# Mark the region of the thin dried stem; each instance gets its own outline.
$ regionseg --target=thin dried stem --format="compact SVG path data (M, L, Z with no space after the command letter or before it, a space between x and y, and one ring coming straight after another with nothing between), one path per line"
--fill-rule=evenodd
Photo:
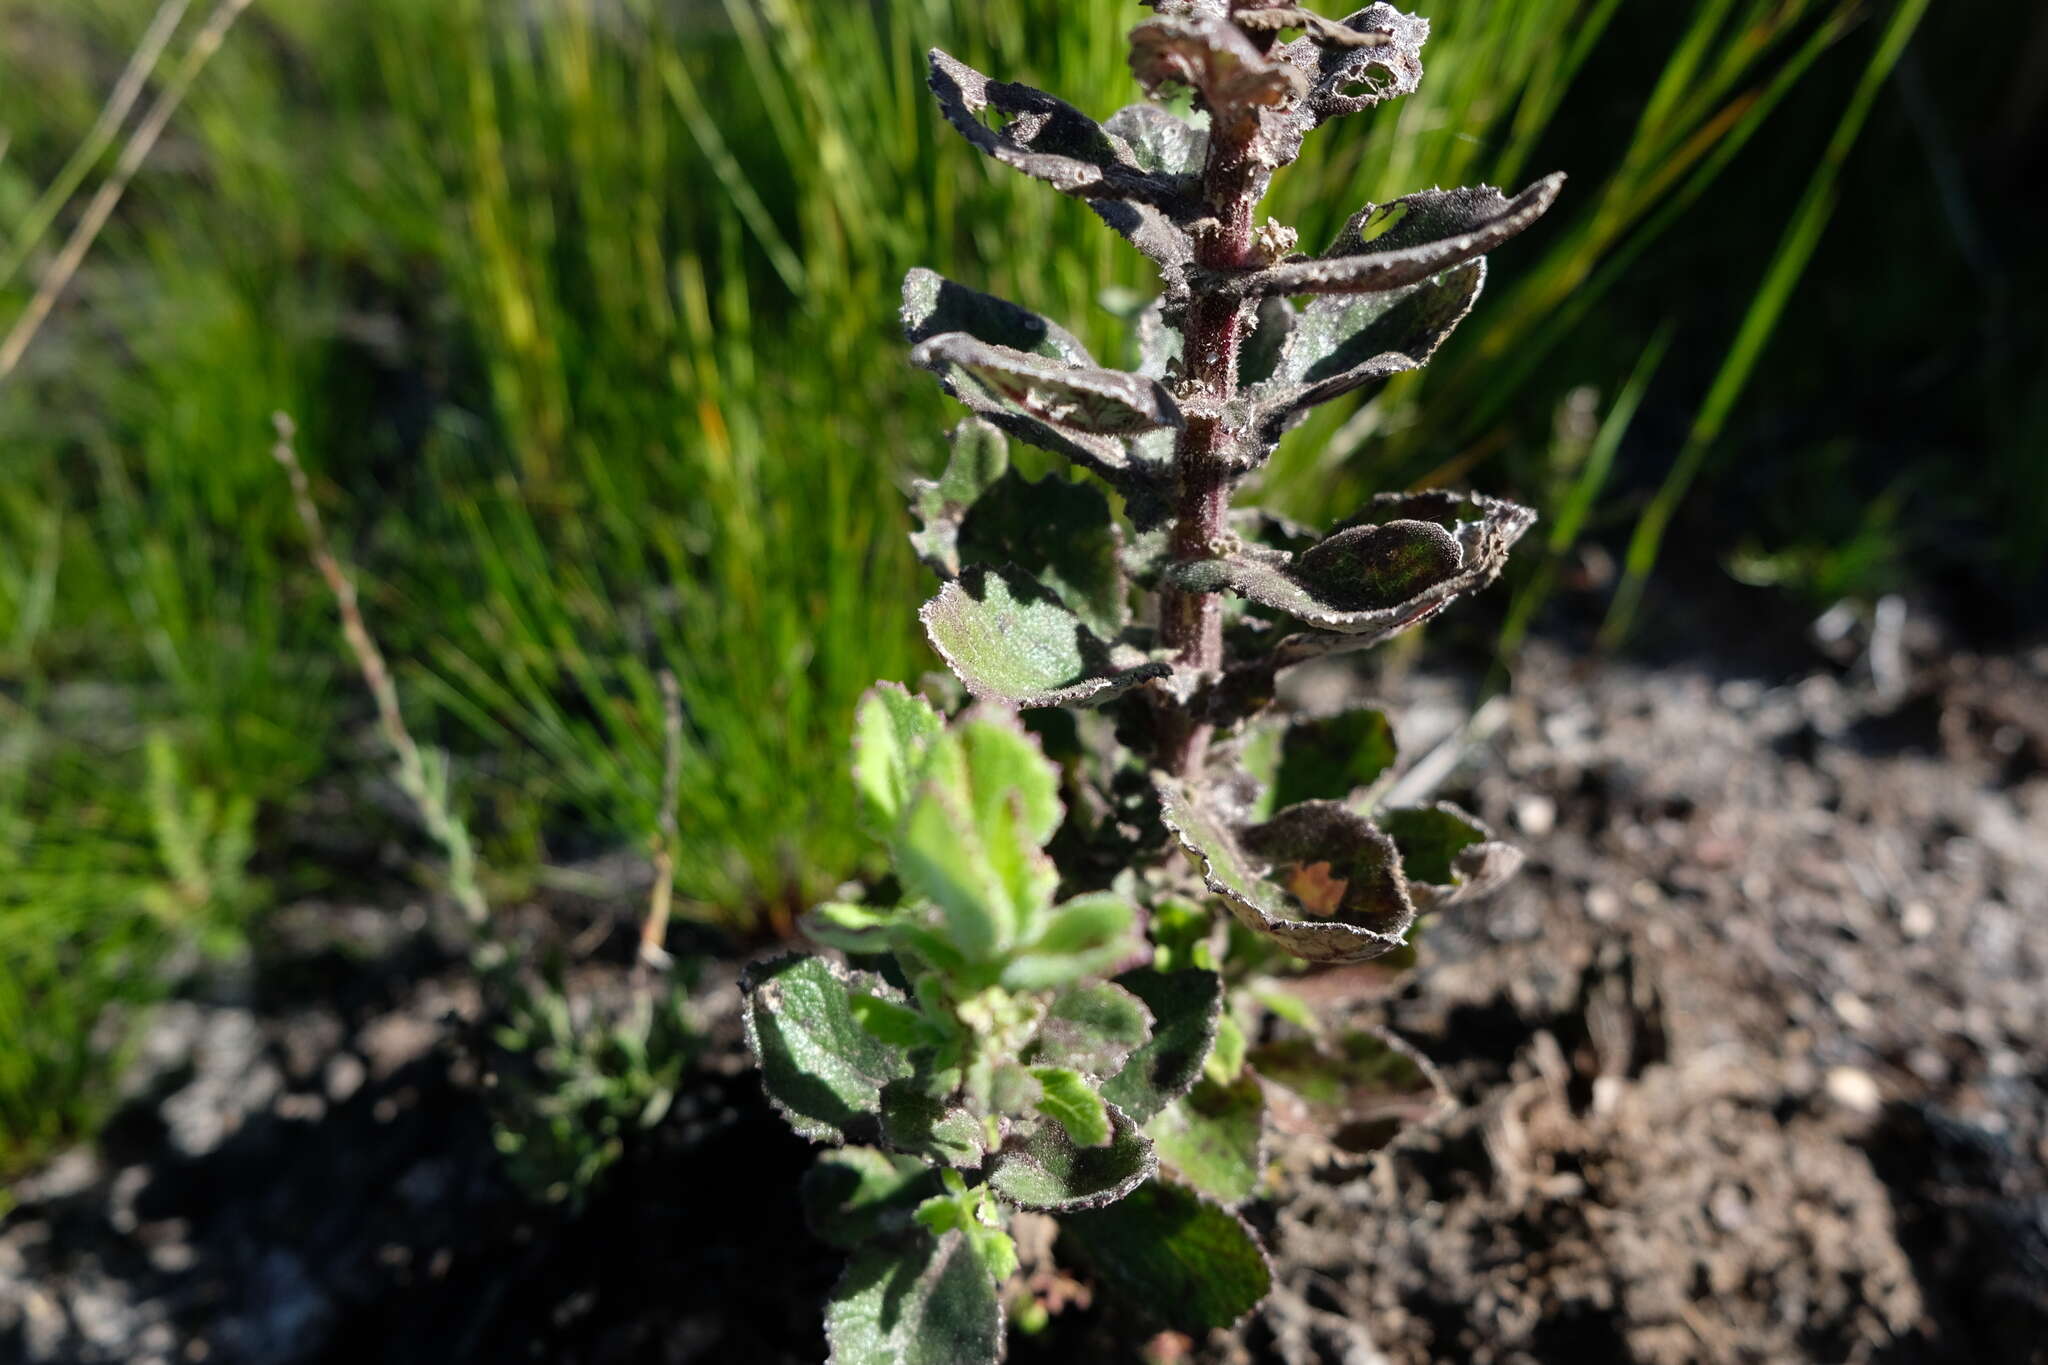
M0 259L0 288L5 288L118 133L141 94L188 9L191 0L163 0L91 128L57 176L33 204L18 227L15 240ZM5 139L0 136L0 149L4 149Z
M661 802L651 846L654 877L648 913L643 923L638 954L638 968L644 972L667 969L671 960L664 946L672 906L675 844L677 840L677 813L683 757L683 720L679 684L672 670L665 669L659 674L663 703L665 764Z
M478 883L474 849L466 826L448 802L445 762L420 749L404 721L393 676L362 614L356 587L333 552L306 475L293 446L295 426L288 414L274 414L277 439L272 455L287 473L297 512L307 534L309 554L335 600L345 640L375 703L380 729L396 760L394 778L449 861L449 891L473 926L488 920L488 906Z
M0 384L10 377L122 198L130 181L147 159L196 78L219 49L232 25L253 0L220 0L184 57L129 139L110 174L98 190L30 302L0 346Z

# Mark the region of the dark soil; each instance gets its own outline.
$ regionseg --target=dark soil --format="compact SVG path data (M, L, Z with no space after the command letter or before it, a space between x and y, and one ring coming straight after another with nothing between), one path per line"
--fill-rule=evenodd
M1578 674L1557 651L1528 657L1502 724L1444 785L1531 851L1523 877L1493 901L1432 925L1416 972L1339 1007L1398 1029L1439 1063L1461 1108L1366 1160L1311 1135L1280 1144L1284 1194L1251 1210L1274 1249L1280 1289L1251 1321L1192 1350L1210 1362L2031 1362L2048 1356L2048 654L1949 661L1897 676L1855 667L1729 678L1682 665ZM476 1079L478 1000L466 965L418 915L306 905L276 918L249 972L165 1009L124 1111L97 1153L74 1153L12 1191L19 1206L0 1226L0 1360L102 1362L778 1362L822 1359L820 1306L838 1263L802 1231L794 1188L810 1154L767 1110L736 1049L731 962L712 964L699 1001L714 1034L704 1067L665 1121L632 1146L580 1214L534 1208L502 1175ZM1134 1360L1149 1330L1101 1310L1068 1313L1012 1359ZM1421 755L1461 717L1467 690L1383 678L1407 754ZM600 939L584 988L621 990L632 902L621 898L613 926L584 906L567 932ZM1355 677L1326 674L1304 686L1356 690Z

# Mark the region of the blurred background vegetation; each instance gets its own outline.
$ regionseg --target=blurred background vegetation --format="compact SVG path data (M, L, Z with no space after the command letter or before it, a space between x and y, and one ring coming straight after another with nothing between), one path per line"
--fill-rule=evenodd
M680 676L687 727L676 893L686 912L739 931L776 923L861 866L841 772L849 707L870 681L931 668L912 615L924 585L904 542L900 484L939 461L946 402L905 366L894 325L896 282L915 263L1042 308L1115 357L1148 284L1141 263L1077 204L988 166L942 127L921 88L928 45L1106 114L1131 97L1120 39L1135 5L944 0L256 0L199 79L42 332L0 392L0 1170L91 1129L140 1008L286 897L393 895L424 847L382 782L368 720L268 448L270 413L285 409L424 736L449 748L500 898L541 890L650 827L662 780L659 670ZM1434 0L1423 92L1317 140L1272 207L1316 244L1361 203L1423 187L1572 173L1567 199L1545 224L1495 257L1493 290L1437 362L1364 407L1340 403L1291 438L1267 479L1284 511L1328 520L1377 487L1465 482L1542 507L1548 540L1518 568L1508 629L1600 630L1601 646L1718 649L1639 608L1679 584L1739 579L1814 607L1905 589L1931 594L1977 629L2008 632L2032 619L2048 534L2048 374L2040 236L2048 14L1991 0L1903 0ZM12 328L122 143L90 134L153 20L168 37L139 109L180 61L211 0L0 0L0 329Z

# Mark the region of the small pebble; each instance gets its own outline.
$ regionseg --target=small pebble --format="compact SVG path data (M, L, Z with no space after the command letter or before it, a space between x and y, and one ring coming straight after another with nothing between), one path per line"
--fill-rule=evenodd
M1826 1083L1827 1092L1832 1099L1853 1112L1866 1115L1875 1114L1882 1105L1882 1095L1876 1080L1867 1073L1854 1067L1838 1066L1829 1071Z

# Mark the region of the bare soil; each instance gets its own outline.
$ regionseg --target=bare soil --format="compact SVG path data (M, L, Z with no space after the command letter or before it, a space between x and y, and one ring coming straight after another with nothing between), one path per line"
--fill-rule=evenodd
M1531 650L1500 728L1455 767L1440 793L1468 803L1532 853L1514 887L1428 927L1420 966L1388 989L1325 983L1337 1009L1397 1029L1439 1064L1460 1108L1367 1157L1318 1135L1283 1142L1284 1190L1250 1210L1274 1249L1279 1292L1236 1332L1178 1345L1108 1308L1066 1313L1012 1359L1136 1359L1143 1345L1211 1362L1631 1362L2033 1362L2048 1357L2048 651L1977 659L1921 640L1919 668L1821 667L1724 675L1688 663L1579 672L1560 650ZM18 1184L0 1232L0 1360L32 1362L795 1362L821 1359L820 1305L838 1264L803 1232L794 1191L810 1154L765 1108L735 1049L730 962L711 966L704 1000L716 1034L700 1077L580 1214L534 1209L502 1178L475 1083L476 996L465 966L419 914L302 906L277 918L248 972L173 1004L160 1020L122 1116L102 1142ZM1327 674L1304 686L1386 692L1407 753L1421 755L1465 713L1472 686ZM585 987L617 990L630 947L629 901L553 910L552 919L600 941Z

